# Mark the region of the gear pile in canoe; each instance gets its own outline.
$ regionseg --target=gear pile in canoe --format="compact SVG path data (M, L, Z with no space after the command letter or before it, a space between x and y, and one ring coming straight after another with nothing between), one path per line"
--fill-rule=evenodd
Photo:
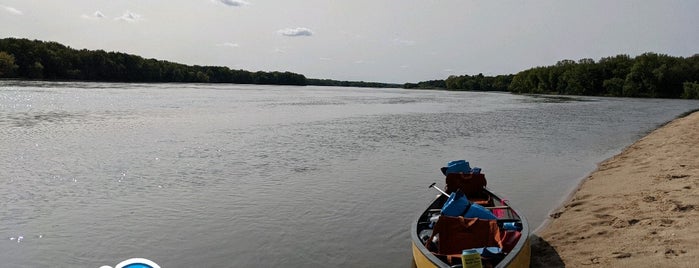
M529 267L530 255L529 227L523 215L510 205L508 201L497 195L487 188L487 182L480 168L472 167L464 160L456 160L441 169L445 177L445 187L443 191L433 184L429 186L441 192L420 215L416 223L412 225L411 232L414 264L418 267Z

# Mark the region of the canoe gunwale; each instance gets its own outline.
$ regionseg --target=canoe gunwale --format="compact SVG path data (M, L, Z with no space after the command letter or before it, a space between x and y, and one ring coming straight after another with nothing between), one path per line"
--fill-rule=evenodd
M529 250L523 250L525 246L529 247L530 231L529 226L527 221L523 214L515 208L510 206L510 209L519 217L522 224L521 237L510 252L496 267L506 267L514 262L519 256L525 252L529 252ZM439 200L443 196L437 196L426 210L423 211L418 217L416 221L411 224L411 239L414 247L427 259L435 265L435 267L451 267L438 258L423 245L417 233L418 223L421 217L426 214L432 205ZM486 188L486 192L501 201L503 199L490 190ZM412 259L416 259L414 255ZM530 259L529 255L526 259Z

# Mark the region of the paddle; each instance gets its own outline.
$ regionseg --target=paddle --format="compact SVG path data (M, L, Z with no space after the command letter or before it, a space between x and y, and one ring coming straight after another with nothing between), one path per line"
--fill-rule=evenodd
M433 188L438 191L442 194L446 196L447 197L451 196L449 195L445 192L439 188L435 186L437 184L433 182L432 184L427 187L429 188ZM491 207L484 207L487 209L508 209L511 207L507 206L495 206Z
M437 184L434 182L427 188L433 188L440 192L442 194L448 197L450 196L447 193L435 186Z

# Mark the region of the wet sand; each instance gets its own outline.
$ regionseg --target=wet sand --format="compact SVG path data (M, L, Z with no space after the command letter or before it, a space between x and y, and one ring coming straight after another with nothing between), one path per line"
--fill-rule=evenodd
M621 153L601 163L596 171L590 174L562 207L552 213L550 221L536 233L532 240L532 267L699 267L699 111L685 117L674 120L631 145Z

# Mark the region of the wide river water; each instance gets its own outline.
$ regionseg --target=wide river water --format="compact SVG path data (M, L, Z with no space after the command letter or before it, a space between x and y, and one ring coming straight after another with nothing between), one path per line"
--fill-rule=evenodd
M149 258L163 267L408 267L411 263L409 226L437 193L426 186L435 181L441 188L445 183L439 169L450 160L465 159L484 170L490 188L503 195L524 212L534 230L598 163L617 153L653 129L687 111L699 108L699 101L586 97L564 98L488 93L359 88L178 84L67 83L0 81L0 267L100 267L135 257Z

